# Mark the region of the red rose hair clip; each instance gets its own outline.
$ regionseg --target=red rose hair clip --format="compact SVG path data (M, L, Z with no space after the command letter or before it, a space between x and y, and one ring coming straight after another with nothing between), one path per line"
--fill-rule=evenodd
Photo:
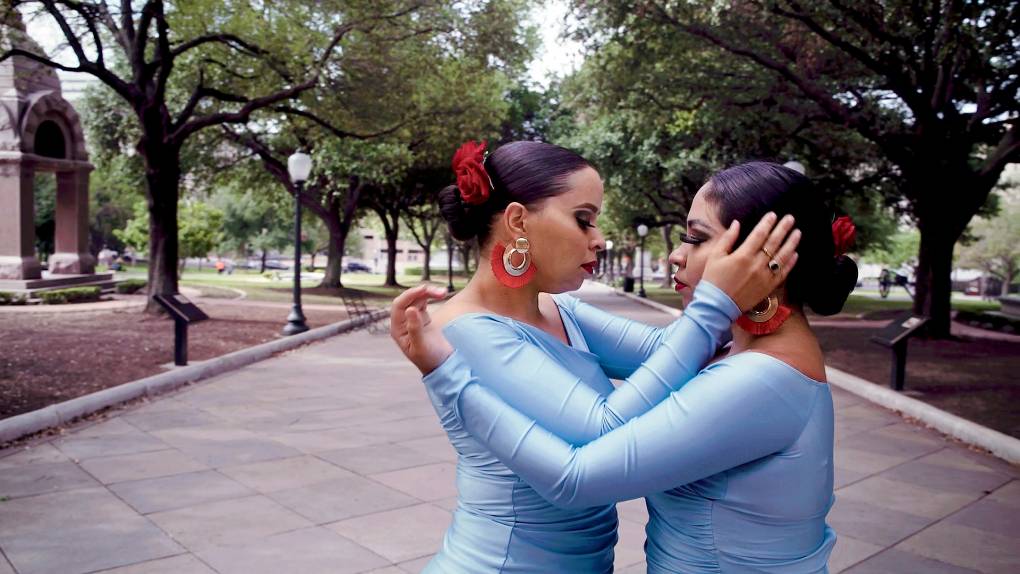
M456 152L453 157L452 168L456 177L456 184L464 202L471 205L479 205L485 202L494 188L491 180L483 165L486 155L487 142L466 141Z
M832 225L832 231L835 248L835 256L841 256L848 252L855 240L856 234L856 228L852 220L849 216L841 216L834 221Z

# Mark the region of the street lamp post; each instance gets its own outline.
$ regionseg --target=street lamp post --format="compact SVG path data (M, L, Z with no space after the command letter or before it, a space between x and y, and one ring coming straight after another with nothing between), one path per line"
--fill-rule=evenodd
M455 290L452 278L452 263L453 249L452 238L448 230L447 231L445 237L446 238L447 252L448 282L447 289L448 293L453 293Z
M612 240L607 240L606 243L605 257L607 265L608 273L608 282L611 286L613 283L613 267L612 250L614 245Z
M300 152L296 152L288 157L288 170L291 180L295 185L295 251L292 309L287 319L287 324L281 332L285 335L293 335L307 331L309 328L302 310L301 299L301 215L302 211L300 198L304 184L308 179L311 168L311 156Z
M806 169L804 165L800 162L796 160L791 160L783 164L783 166L799 173L802 175L806 175Z
M647 297L644 286L643 277L644 265L645 243L645 238L648 232L648 227L644 223L637 226L636 230L641 240L640 245L639 271L640 285L638 296L643 298Z

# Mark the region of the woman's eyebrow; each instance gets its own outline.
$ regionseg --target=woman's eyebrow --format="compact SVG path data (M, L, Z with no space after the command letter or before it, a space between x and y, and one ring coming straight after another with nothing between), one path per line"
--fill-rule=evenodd
M584 203L576 206L574 209L581 209L581 208L590 210L597 215L601 210L593 204L589 203Z
M699 219L692 219L688 221L688 228L695 227L699 227L706 231L714 231L711 225L706 222Z

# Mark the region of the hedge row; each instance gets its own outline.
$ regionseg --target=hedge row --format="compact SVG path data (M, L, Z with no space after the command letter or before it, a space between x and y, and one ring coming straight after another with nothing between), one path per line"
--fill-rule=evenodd
M0 305L24 305L27 303L27 299L24 295L16 293L0 291Z
M58 304L88 302L100 300L101 290L99 287L78 287L41 292L37 294L44 304Z
M1020 332L1020 320L1011 318L999 313L960 311L955 316L956 321L970 325L979 328L998 331L1006 333L1016 333Z
M141 279L129 279L116 284L116 289L117 293L124 294L133 294L145 287L148 281Z

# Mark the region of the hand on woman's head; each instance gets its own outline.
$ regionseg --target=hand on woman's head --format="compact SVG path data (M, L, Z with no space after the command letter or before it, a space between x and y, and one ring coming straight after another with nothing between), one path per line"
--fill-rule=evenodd
M758 222L738 249L733 249L741 234L740 222L734 219L727 229L720 221L717 206L707 199L704 187L695 197L689 210L687 231L681 239L681 244L670 256L670 261L679 267L674 279L678 290L688 304L693 296L693 290L703 278L728 294L742 311L752 308L784 282L797 260L796 250L800 236L799 230L791 233L794 223L791 217L778 221L774 213L769 213ZM768 266L773 258L780 266L775 273Z
M777 221L775 213L769 213L761 219L741 245L734 251L733 246L739 236L740 229L739 222L734 220L730 226L710 248L702 277L728 294L741 311L748 311L783 284L797 261L796 249L800 239L800 232L793 229L795 222L793 217L788 215ZM775 272L770 266L773 261L779 265Z

